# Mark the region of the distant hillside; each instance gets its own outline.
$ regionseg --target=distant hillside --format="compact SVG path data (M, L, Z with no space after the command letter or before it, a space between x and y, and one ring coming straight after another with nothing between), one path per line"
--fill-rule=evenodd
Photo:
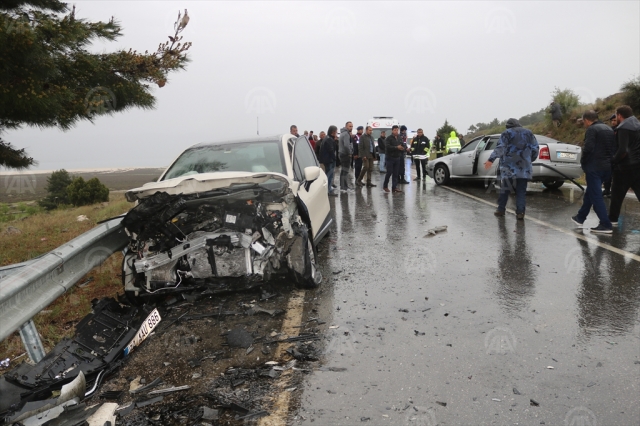
M583 112L592 109L598 112L600 120L609 125L608 119L615 111L617 107L625 104L625 93L620 92L607 97L603 99L597 99L594 104L580 104L563 117L560 127L556 128L552 123L549 115L544 108L539 111L519 118L524 127L531 129L534 133L548 136L554 139L567 143L582 145L585 130L582 124L581 119ZM505 129L506 119L501 122L494 118L493 122L488 123L487 128L470 133L465 135L465 140L469 141L475 137L482 135L502 133ZM640 120L640 111L635 110L636 115Z

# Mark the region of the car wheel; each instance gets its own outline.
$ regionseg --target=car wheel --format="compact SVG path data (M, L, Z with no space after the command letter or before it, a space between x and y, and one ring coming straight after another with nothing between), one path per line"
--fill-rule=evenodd
M564 183L564 180L557 180L553 181L550 181L542 182L543 186L544 186L549 189L557 189L561 187Z
M449 183L449 173L448 168L444 165L440 164L435 167L433 174L434 172L434 179L437 185L443 185Z
M299 232L297 232L300 236L292 246L289 256L295 256L295 259L290 259L293 274L297 285L302 288L317 288L320 284L322 280L322 275L317 265L317 253L312 244L310 236L306 227L299 227Z

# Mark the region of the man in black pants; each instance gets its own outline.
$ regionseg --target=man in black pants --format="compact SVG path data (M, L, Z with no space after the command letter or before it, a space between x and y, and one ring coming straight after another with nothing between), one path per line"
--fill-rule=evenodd
M387 172L384 180L383 189L386 193L391 192L388 187L389 179L392 178L392 192L404 192L397 187L400 174L400 167L403 160L404 162L403 153L405 150L399 135L399 127L395 124L392 128L392 135L388 136L385 141Z
M404 124L400 127L400 131L398 137L403 146L402 161L400 166L399 177L399 183L406 184L410 183L406 180L406 169L405 171L406 163L406 152L408 148L407 143L407 134L406 136L407 128Z
M427 164L430 152L430 141L423 133L423 129L418 129L417 134L413 139L411 143L411 154L414 160L415 164L417 177L413 180L420 181L422 176L426 181L427 171Z
M613 179L611 193L611 201L609 213L609 219L613 226L617 226L621 208L627 193L630 188L634 190L636 197L640 202L640 121L634 116L631 107L625 105L617 108L616 112L616 116L618 123L616 135L617 151L613 159Z
M603 182L603 196L606 197L610 197L611 195L612 175L610 178ZM610 126L614 132L614 134L616 133L617 121L616 115L615 113L609 118L610 124Z

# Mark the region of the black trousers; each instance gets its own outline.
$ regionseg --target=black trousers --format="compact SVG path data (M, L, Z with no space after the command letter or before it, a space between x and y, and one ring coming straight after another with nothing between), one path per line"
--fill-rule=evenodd
M614 169L613 174L613 179L611 193L611 200L609 212L609 218L611 222L618 222L618 220L625 197L629 189L633 189L639 202L640 200L640 167L636 166L635 168L626 170L618 170Z
M362 169L363 162L362 158L358 157L358 158L354 160L354 173L356 181L359 177Z
M405 175L406 169L405 171L406 163L406 157L403 155L401 159L401 161L399 173L399 177L400 181L405 181L406 179Z
M416 168L416 172L417 178L423 177L424 179L427 175L427 167L428 159L414 159L415 166ZM422 174L420 170L420 169L422 168Z

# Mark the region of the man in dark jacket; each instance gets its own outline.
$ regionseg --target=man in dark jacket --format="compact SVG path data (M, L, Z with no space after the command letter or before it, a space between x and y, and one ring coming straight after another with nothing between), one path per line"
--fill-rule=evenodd
M403 192L397 188L398 183L398 179L400 175L400 167L403 160L403 153L405 149L399 136L399 127L395 124L392 128L392 135L388 136L385 141L386 164L387 170L384 181L383 189L386 193L391 192L388 187L390 177L392 181L392 192Z
M611 195L611 189L613 172L611 176L611 177L603 182L603 196L606 197L610 197ZM609 125L612 129L614 131L614 135L616 134L617 120L615 112L609 119L610 124Z
M550 111L553 123L555 127L559 127L562 119L562 113L560 105L555 101L552 101L550 105Z
M407 128L404 124L400 127L400 131L398 137L403 146L402 157L402 161L400 166L399 177L399 183L406 184L410 183L406 180L406 154L408 150L407 139L407 134L406 136Z
M353 157L354 177L356 181L360 175L362 168L363 163L361 157L359 153L359 143L364 131L364 126L358 126L356 134L352 136L353 150Z
M628 191L631 187L640 202L640 122L633 114L631 107L624 105L616 109L616 117L619 124L616 129L617 150L613 159L613 179L611 201L609 214L609 218L613 226L617 226L621 208Z
M532 163L538 157L539 149L538 143L534 135L529 129L523 128L517 119L511 117L506 124L506 129L501 135L499 142L484 165L486 170L490 169L495 159L500 158L499 166L501 179L500 194L498 200L498 208L493 214L499 218L505 215L509 193L515 189L516 197L516 216L517 220L523 220L525 215L527 182L531 180L533 171Z
M328 135L319 143L321 147L319 162L324 165L328 181L328 194L331 196L335 196L338 194L333 189L333 183L335 168L336 153L335 144L335 138L337 131L337 127L332 125L328 129Z
M386 133L383 129L383 131L381 131L381 135L377 142L378 143L379 163L379 167L380 173L386 173L386 160L385 145Z
M427 166L430 150L430 141L424 134L422 129L417 129L417 135L413 139L411 143L410 151L415 163L417 177L413 180L417 181L421 180L421 175L426 181L427 171Z
M338 145L339 159L341 164L340 181L340 190L343 192L347 192L351 189L348 184L348 173L350 166L353 153L353 146L351 140L351 132L353 128L352 122L348 121L345 125L345 127L341 129L338 141Z
M436 153L437 158L441 158L442 157L445 150L446 144L443 138L438 134L437 134L434 139L433 144L434 149Z
M375 145L372 136L372 126L367 126L364 134L361 135L359 142L358 149L359 157L362 161L362 169L356 183L359 186L364 186L362 180L366 174L367 179L366 184L367 187L377 187L371 181L371 174L373 167L373 163L375 158L374 153Z
M614 133L610 127L598 120L596 111L590 110L582 114L583 124L587 129L585 133L584 145L582 150L581 165L585 173L587 186L583 199L583 204L577 214L571 218L576 225L582 227L592 207L600 221L599 225L591 229L591 233L612 234L612 225L607 215L606 207L602 193L602 183L611 176L611 163L614 151Z

